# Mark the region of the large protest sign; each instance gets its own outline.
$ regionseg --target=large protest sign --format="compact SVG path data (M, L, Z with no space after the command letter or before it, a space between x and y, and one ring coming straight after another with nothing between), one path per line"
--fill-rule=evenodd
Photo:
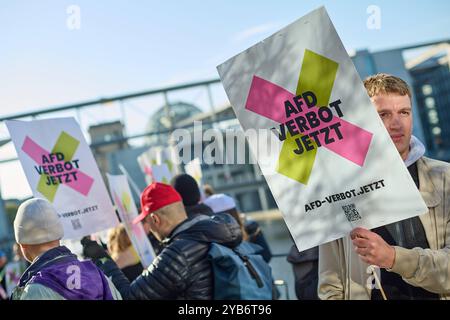
M143 228L142 223L133 224L132 220L138 216L138 212L135 204L132 198L131 192L126 175L111 175L107 174L111 195L127 232L134 248L135 248L138 255L144 268L147 268L152 262L155 256L153 248Z
M7 121L6 123L23 169L35 197L44 198L53 204L62 222L64 229L64 239L76 239L103 230L113 227L118 224L114 209L94 158L77 122L72 118L59 118L55 119L28 121Z
M373 228L425 213L427 208L368 96L362 82L335 29L325 9L319 8L259 43L217 67L225 90L243 129L256 131L256 135L249 135L249 145L258 162L299 250L303 250L345 236L355 227Z

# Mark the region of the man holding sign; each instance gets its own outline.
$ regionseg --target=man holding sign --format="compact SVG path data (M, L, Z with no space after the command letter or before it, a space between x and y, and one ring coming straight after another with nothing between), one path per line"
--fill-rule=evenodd
M366 82L367 90L362 86L361 79L345 49L325 9L321 7L304 16L276 33L218 66L219 73L230 102L243 129L253 131L248 137L249 143L298 249L302 251L327 243L321 250L319 296L323 298L371 298L372 279L380 279L375 272L373 276L365 263L377 265L395 272L400 278L386 280L387 271L381 277L392 290L389 295L395 298L412 297L429 298L428 292L411 292L413 285L438 294L449 293L447 253L441 250L448 242L444 231L449 218L445 181L448 165L424 158L419 143L411 137L411 106L409 89L400 79L388 76L379 76ZM385 233L391 234L391 227L374 229L391 225L395 228L410 227L412 231L398 233L401 237L388 238ZM409 168L418 179L414 182L407 167L415 162L417 166ZM419 216L408 225L397 222ZM351 231L353 241L336 240L347 236ZM396 293L400 279L402 288ZM374 102L383 119L373 107ZM373 100L368 99L367 88ZM433 249L412 249L416 247Z
M235 113L248 138L250 148L258 163L299 251L305 250L347 236L356 226L371 229L425 213L427 208L370 100L358 74L339 37L325 9L322 7L306 15L267 38L221 64L218 68L222 83Z
M350 233L353 249L343 238L321 246L319 252L319 298L324 299L437 299L450 297L450 255L449 251L450 241L450 164L423 157L425 149L421 142L412 135L412 121L411 92L407 84L399 78L385 74L378 74L363 81L366 89L399 153L429 209L428 213L376 228L371 231L361 228L356 228ZM374 270L369 265L374 265L381 268L379 275L367 276Z

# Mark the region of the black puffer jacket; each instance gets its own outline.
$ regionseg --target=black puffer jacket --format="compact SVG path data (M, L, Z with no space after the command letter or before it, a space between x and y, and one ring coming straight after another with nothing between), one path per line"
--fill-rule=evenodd
M195 218L186 220L174 229L171 235L164 242L166 246L147 269L130 285L115 269L109 266L110 270L104 270L111 278L124 299L185 299L196 300L213 298L213 277L212 268L207 256L211 242L219 243L232 248L238 245L242 240L242 235L239 226L234 218L227 214L221 214L212 216L201 215Z

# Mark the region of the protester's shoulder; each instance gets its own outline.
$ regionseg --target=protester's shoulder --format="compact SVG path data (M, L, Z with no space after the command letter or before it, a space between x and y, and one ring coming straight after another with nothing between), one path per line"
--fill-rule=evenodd
M202 242L189 239L175 239L161 251L161 252L155 259L153 263L154 267L153 272L159 271L164 272L168 270L173 270L180 274L184 274L192 266L197 264L206 258L209 251L209 244Z
M423 162L426 164L427 168L430 172L430 173L439 174L450 176L450 163L430 158L426 157L422 157Z
M20 298L22 300L65 300L62 296L53 290L41 284L37 283L33 283L26 285L22 294Z
M318 246L317 247L317 252L318 254L321 252L329 250L337 250L338 248L342 248L344 247L344 239L346 239L345 241L347 241L347 239L345 238L338 238L340 239L333 240L322 244Z
M180 239L198 241L198 242L208 244L212 242L223 244L233 247L240 243L242 239L242 236L239 225L235 219L230 214L219 213L221 214L215 214L192 225L192 226L175 236L176 239Z
M197 204L192 206L186 206L185 208L188 215L188 217L195 217L199 215L201 215L212 216L214 213L210 207L202 203Z
M199 203L196 207L200 214L204 214L209 216L214 215L214 213L212 209L207 205L203 203Z
M187 238L181 237L175 239L166 247L165 247L161 253L166 252L167 253L171 252L185 256L197 251L201 250L203 248L209 248L209 242L205 241L201 241L194 238Z

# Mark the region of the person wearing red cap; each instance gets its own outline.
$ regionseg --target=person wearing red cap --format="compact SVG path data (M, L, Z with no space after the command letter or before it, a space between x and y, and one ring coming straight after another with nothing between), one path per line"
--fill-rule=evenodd
M142 222L144 229L147 234L151 232L159 242L164 240L177 225L187 219L187 215L184 208L180 194L172 187L163 183L156 182L149 185L141 195L141 214L135 218L133 222L134 224Z
M163 243L164 248L149 267L135 280L130 284L123 274L111 259L102 259L108 257L99 245L92 241L83 243L85 256L93 259L112 280L124 299L183 299L196 300L213 299L213 271L208 256L210 244L214 242L234 249L243 240L239 225L234 218L227 214L216 215L212 216L200 215L188 219L180 194L172 186L161 183L152 183L141 193L141 214L135 219L134 223L142 222L146 232L151 232L157 239Z

